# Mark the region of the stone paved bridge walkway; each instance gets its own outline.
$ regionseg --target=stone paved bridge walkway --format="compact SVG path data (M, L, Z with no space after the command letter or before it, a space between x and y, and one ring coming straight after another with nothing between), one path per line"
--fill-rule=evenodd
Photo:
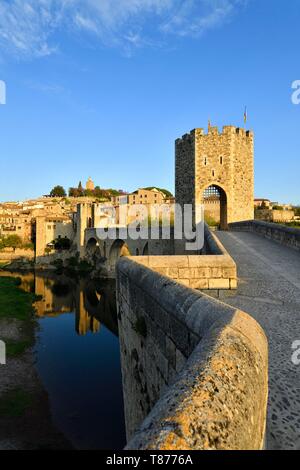
M292 361L292 343L296 340L300 340L300 254L293 250L282 246L253 233L247 232L217 232L217 236L234 259L238 267L239 285L236 294L225 293L221 295L226 302L251 314L260 324L264 329L269 341L269 400L267 430L267 449L300 449L300 365L294 365Z

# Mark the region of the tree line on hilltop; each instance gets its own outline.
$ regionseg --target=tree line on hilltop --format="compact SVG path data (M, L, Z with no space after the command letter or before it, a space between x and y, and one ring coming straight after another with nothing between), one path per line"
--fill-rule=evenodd
M68 197L93 197L99 199L104 199L108 200L113 196L117 196L125 193L121 190L109 189L102 189L98 186L95 187L94 190L88 189L83 188L82 184L83 183L79 182L78 187L73 187L69 188L68 193ZM57 184L50 192L50 197L67 197L67 193L63 186Z

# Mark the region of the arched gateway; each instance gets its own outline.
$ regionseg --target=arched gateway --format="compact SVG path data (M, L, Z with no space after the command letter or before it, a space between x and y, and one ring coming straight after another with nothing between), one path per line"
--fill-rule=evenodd
M226 193L223 188L217 185L212 184L205 189L202 194L202 203L204 206L204 212L206 221L209 225L212 224L217 224L221 230L227 230L228 226L227 219L227 197Z
M110 250L109 257L109 264L112 269L116 267L115 266L119 258L123 256L130 256L130 252L126 242L120 239L116 239L113 243Z

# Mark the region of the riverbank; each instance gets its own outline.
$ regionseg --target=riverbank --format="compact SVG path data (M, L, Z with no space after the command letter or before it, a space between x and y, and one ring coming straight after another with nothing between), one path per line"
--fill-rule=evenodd
M44 390L35 368L35 359L33 349L37 324L35 318L34 304L39 298L33 294L20 289L18 279L6 277L0 277L0 339L6 344L6 364L0 366L0 449L61 449L70 448L64 437L54 428L51 419L47 394Z

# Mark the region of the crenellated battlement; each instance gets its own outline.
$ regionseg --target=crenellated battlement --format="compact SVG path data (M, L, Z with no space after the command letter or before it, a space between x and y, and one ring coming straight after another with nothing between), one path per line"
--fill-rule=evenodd
M220 133L218 126L211 126L206 132L204 128L196 128L185 134L180 138L176 139L176 144L180 144L182 142L188 142L194 140L196 136L199 137L204 136L202 137L217 136L236 136L245 137L250 139L254 137L253 131L238 127L228 125L223 127Z

